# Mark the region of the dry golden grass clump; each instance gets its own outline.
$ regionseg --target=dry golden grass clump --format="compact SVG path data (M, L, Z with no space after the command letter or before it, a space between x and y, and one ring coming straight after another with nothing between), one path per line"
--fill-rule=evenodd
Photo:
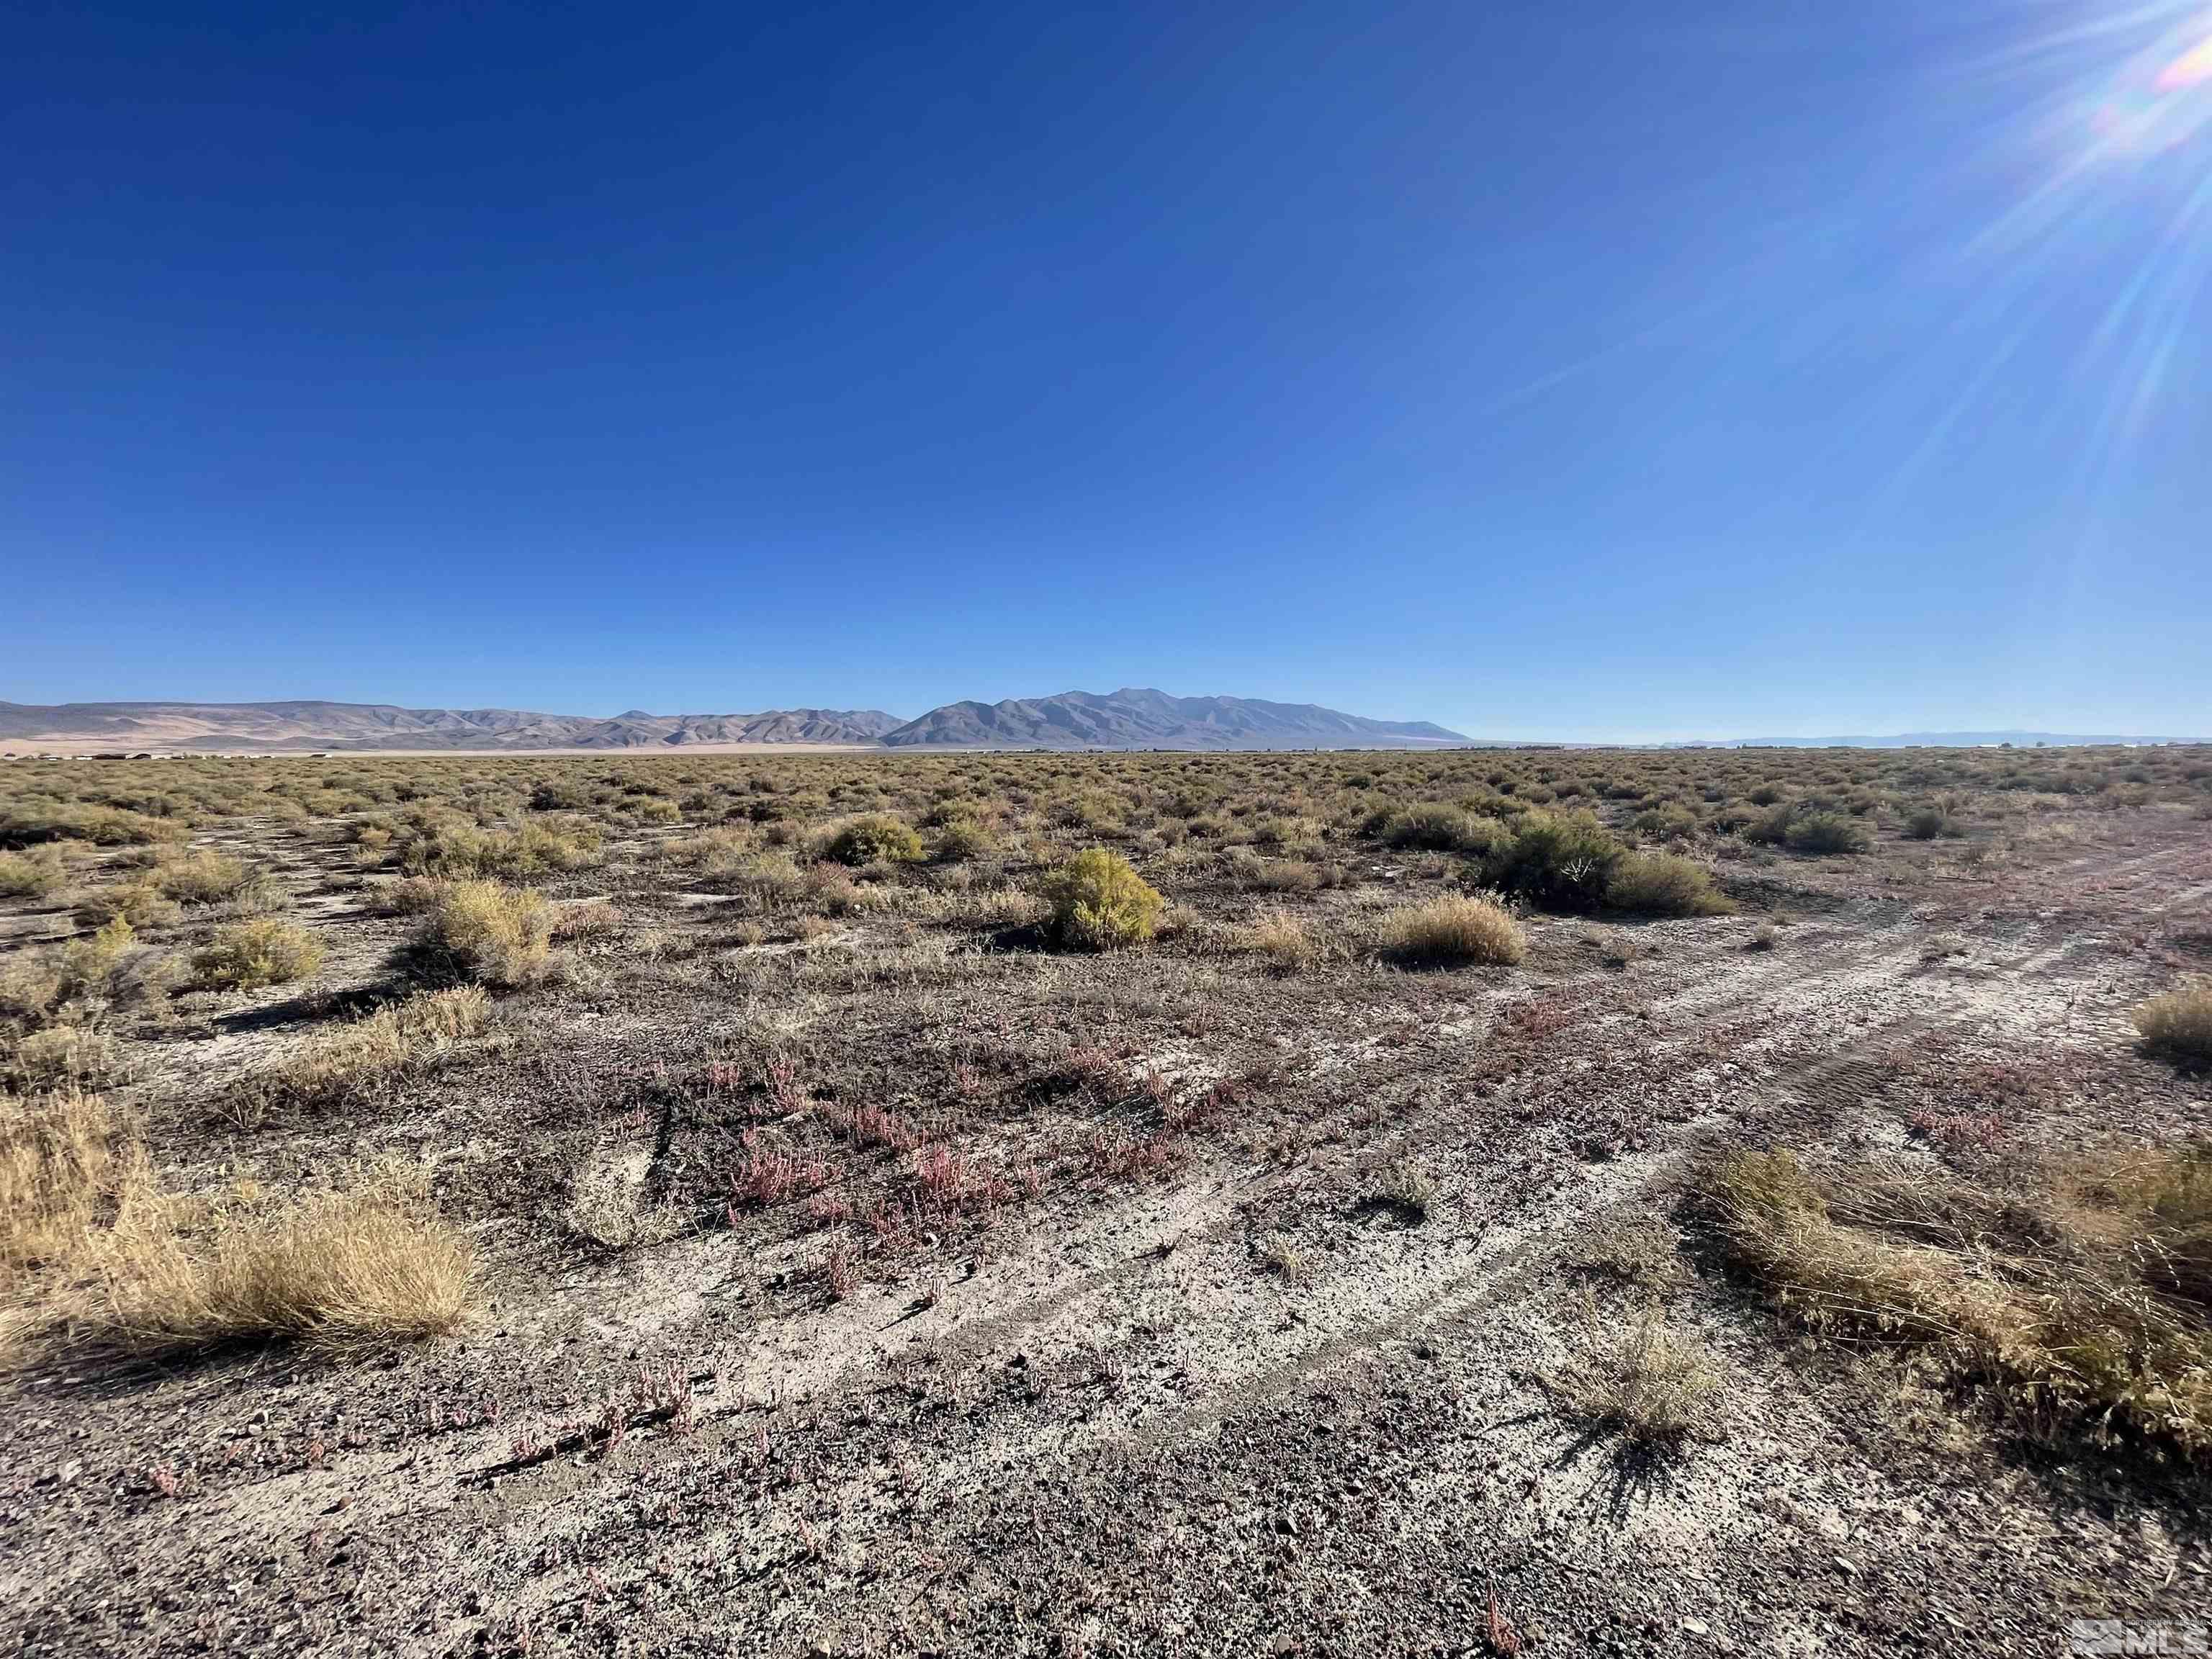
M1673 1325L1660 1309L1651 1306L1627 1322L1601 1319L1594 1297L1585 1297L1580 1339L1568 1361L1545 1380L1570 1413L1593 1427L1617 1432L1632 1444L1652 1453L1674 1449L1687 1439L1712 1433L1721 1382L1719 1370L1704 1343Z
M482 1031L490 1018L490 1001L480 986L465 985L419 994L318 1036L267 1079L264 1086L284 1097L319 1103L355 1096L412 1069L434 1063L459 1042Z
M1320 956L1320 948L1304 921L1295 915L1278 910L1262 913L1238 933L1237 941L1243 949L1264 957L1271 966L1285 971L1295 971L1312 964Z
M2131 1017L2146 1048L2198 1065L2212 1061L2212 981L2199 981L2153 999L2137 1007Z
M1154 936L1165 909L1165 901L1123 857L1108 849L1092 847L1079 853L1047 877L1042 885L1043 896L1051 907L1053 929L1063 943L1082 949L1104 950L1148 940Z
M540 893L484 879L441 883L416 941L419 954L435 971L451 977L507 987L525 984L544 972L549 956L554 917L551 907Z
M1606 883L1606 902L1611 908L1640 915L1680 917L1727 915L1734 911L1734 904L1717 889L1709 872L1690 860L1671 854L1627 852L1613 866Z
M24 1278L33 1270L68 1263L83 1249L104 1213L112 1213L125 1192L146 1187L149 1181L143 1151L128 1124L101 1096L75 1090L27 1099L0 1096L0 1305L14 1305L21 1297Z
M2099 1163L2040 1170L2021 1191L1988 1190L1951 1177L1910 1176L1862 1169L1812 1173L1787 1151L1735 1154L1710 1179L1706 1198L1732 1261L1811 1329L1927 1346L1964 1377L1983 1382L2038 1431L2075 1425L2100 1438L2123 1429L2202 1457L2212 1449L2212 1152L2192 1146L2164 1148Z
M241 1340L291 1338L347 1347L381 1339L418 1340L453 1331L467 1310L477 1274L473 1250L464 1235L435 1216L416 1194L388 1178L355 1191L317 1193L280 1203L246 1198L196 1208L173 1200L131 1204L89 1252L84 1285L69 1305L69 1324L76 1335L100 1347L140 1352L199 1348Z
M1384 955L1411 965L1448 966L1479 963L1510 965L1522 961L1528 945L1519 922L1504 906L1486 896L1461 894L1391 910L1382 918L1381 938Z
M210 944L195 952L192 960L194 983L204 989L251 989L296 981L311 976L320 968L324 948L313 934L300 925L273 917L260 917L226 926Z
M161 1190L133 1124L98 1096L74 1091L25 1101L0 1097L0 1341L11 1347L35 1334L132 1352L188 1348L233 1340L285 1336L335 1344L435 1334L453 1328L465 1310L476 1275L472 1251L465 1237L431 1213L420 1193L387 1175L350 1192L319 1193L284 1201L245 1188L211 1200L185 1200Z

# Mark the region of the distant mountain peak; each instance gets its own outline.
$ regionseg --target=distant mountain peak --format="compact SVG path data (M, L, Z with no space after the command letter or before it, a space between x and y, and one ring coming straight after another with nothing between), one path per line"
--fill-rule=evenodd
M1152 688L1124 687L1107 695L1073 690L1043 697L1006 700L990 705L971 701L945 705L884 735L886 746L992 746L1066 748L1244 750L1441 745L1467 742L1462 735L1431 723L1377 720L1323 708L1227 696L1176 697Z

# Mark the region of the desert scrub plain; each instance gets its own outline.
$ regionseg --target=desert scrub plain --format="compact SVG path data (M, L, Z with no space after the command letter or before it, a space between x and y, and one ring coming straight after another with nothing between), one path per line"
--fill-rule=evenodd
M2212 750L217 758L0 764L0 1630L25 1653L1267 1653L2064 1651L2073 1619L2200 1620L2212 1604L2203 1473L2212 1455L2212 1155L2203 1151L2212 1012Z

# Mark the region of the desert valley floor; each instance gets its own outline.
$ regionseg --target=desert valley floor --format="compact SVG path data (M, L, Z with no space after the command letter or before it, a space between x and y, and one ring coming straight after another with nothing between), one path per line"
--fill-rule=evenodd
M0 769L0 1077L10 1222L0 1438L0 1634L21 1653L2065 1653L2084 1620L2212 1621L2204 1470L2212 1403L2195 1217L2212 1208L2202 1064L2130 1017L2212 971L2212 750L423 757L6 763ZM1123 941L1069 921L1066 870L1108 852L1162 896ZM363 1240L434 1238L436 1261L328 1270L311 1253L333 1215ZM1514 940L1454 954L1407 920L1481 893ZM339 1318L282 1274L323 1275L396 1316Z

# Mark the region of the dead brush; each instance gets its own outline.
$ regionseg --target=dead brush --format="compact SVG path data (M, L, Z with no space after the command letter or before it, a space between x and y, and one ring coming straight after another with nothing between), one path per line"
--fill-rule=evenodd
M100 1096L75 1089L29 1100L0 1096L0 1305L15 1302L27 1289L27 1279L37 1269L64 1270L91 1245L97 1228L119 1207L151 1190L153 1179L133 1120Z
M360 1097L410 1072L435 1064L458 1043L483 1031L492 1018L489 997L481 987L469 985L418 994L313 1039L301 1052L246 1086L270 1101L322 1107Z
M621 933L624 920L622 911L605 897L594 897L560 907L555 913L552 927L553 938L573 942L603 942Z
M1594 1297L1584 1292L1579 1331L1567 1361L1544 1379L1569 1413L1594 1428L1616 1432L1631 1444L1647 1452L1666 1452L1713 1430L1714 1406L1721 1389L1719 1370L1702 1342L1670 1323L1661 1309L1651 1306L1627 1323L1602 1317Z
M1089 1166L1093 1177L1102 1182L1141 1183L1158 1178L1176 1167L1182 1153L1168 1133L1127 1135L1103 1130L1094 1131L1087 1147Z
M1455 895L1390 911L1380 921L1380 945L1383 956L1410 967L1449 967L1476 963L1510 965L1520 962L1526 954L1527 941L1520 924L1505 907L1490 897L1471 895Z
M1788 1151L1738 1153L1722 1163L1705 1183L1705 1201L1730 1262L1814 1333L1925 1346L1964 1381L1982 1384L2029 1431L2081 1431L2101 1444L2124 1432L2202 1459L2212 1446L2212 1152L2185 1146L2025 1169L2005 1188L1949 1176L1863 1169L1810 1170Z
M823 1277L825 1293L832 1303L848 1301L857 1287L858 1275L855 1253L850 1241L841 1234L832 1237L825 1249L823 1267Z
M340 1349L390 1338L417 1339L453 1331L465 1315L477 1281L473 1253L464 1236L439 1219L406 1184L387 1176L349 1191L317 1192L283 1200L249 1193L194 1205L149 1191L131 1195L110 1227L96 1235L78 1260L81 1279L65 1294L61 1309L72 1336L94 1346L142 1353L191 1350L236 1340L290 1338Z
M2003 1116L1996 1113L1942 1112L1917 1108L1907 1115L1908 1132L1916 1139L1925 1140L1954 1152L1991 1153L1996 1150L2010 1125Z
M1322 947L1303 919L1289 912L1277 910L1262 913L1234 936L1237 948L1263 958L1269 967L1282 973L1295 973L1314 965L1322 957Z
M1375 1192L1376 1200L1409 1221L1416 1223L1427 1219L1438 1195L1438 1185L1433 1175L1424 1166L1413 1159L1401 1159L1383 1170Z
M2199 981L2150 1000L2135 1009L2132 1018L2146 1049L2198 1067L2212 1064L2212 980Z
M1307 1266L1305 1255L1287 1236L1279 1231L1264 1235L1255 1243L1255 1255L1263 1268L1290 1285L1301 1282L1306 1276Z

